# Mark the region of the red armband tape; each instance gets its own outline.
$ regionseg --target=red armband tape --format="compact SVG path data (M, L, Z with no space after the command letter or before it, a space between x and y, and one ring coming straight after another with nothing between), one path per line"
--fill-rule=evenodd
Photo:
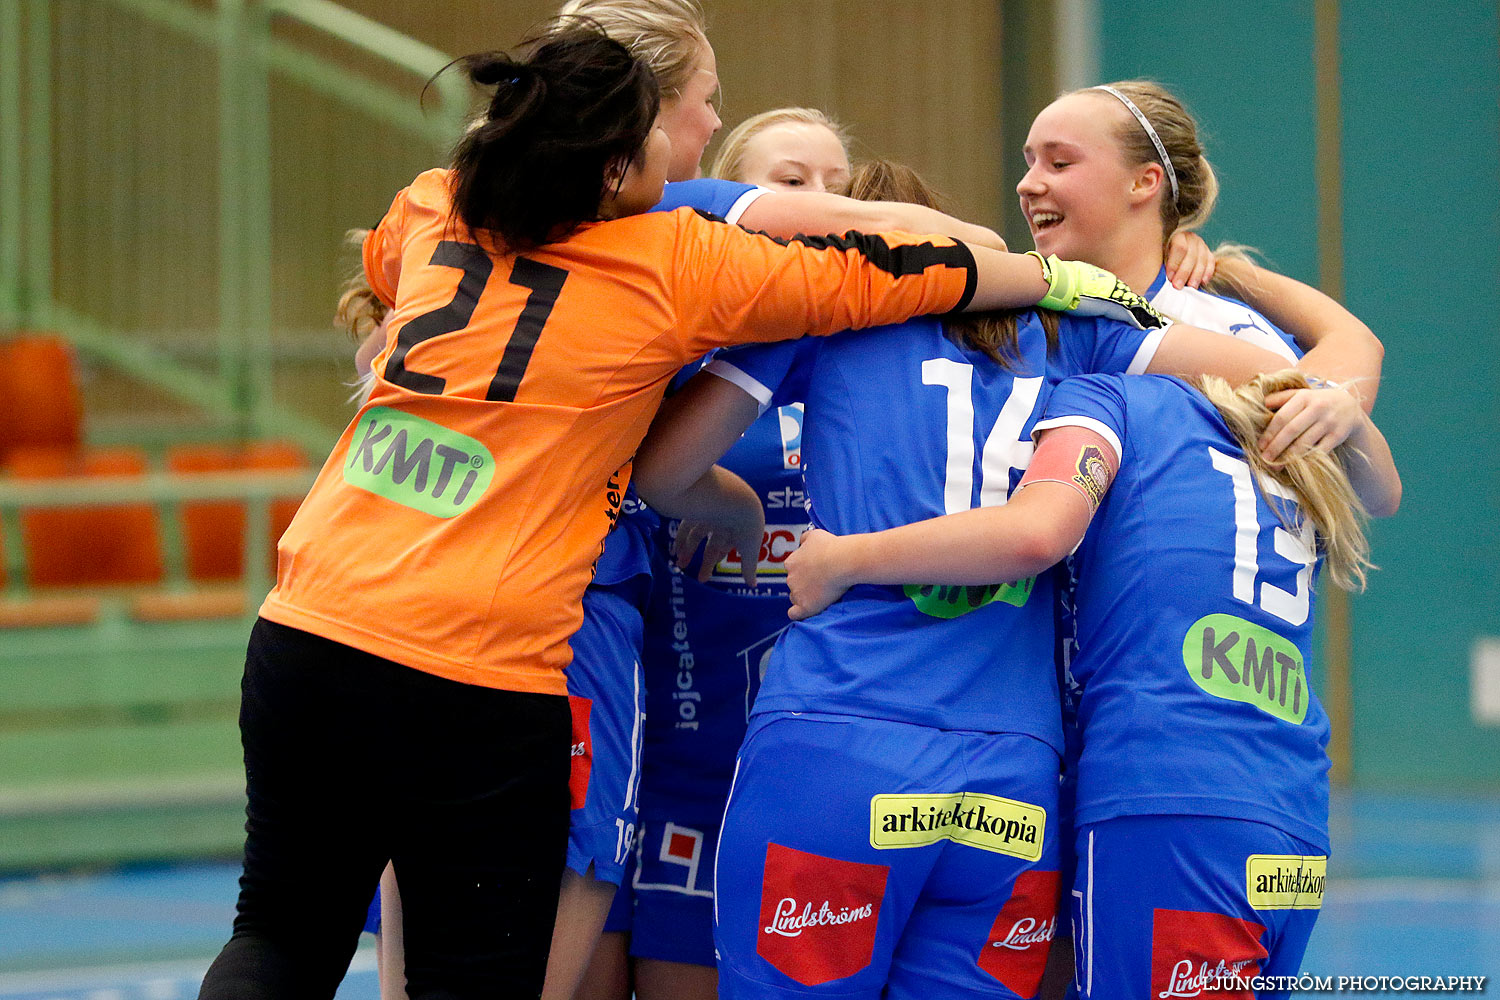
M1118 458L1110 444L1098 432L1079 426L1063 426L1044 431L1039 446L1018 488L1042 481L1058 482L1076 489L1088 502L1091 516L1097 509L1111 485L1118 466Z

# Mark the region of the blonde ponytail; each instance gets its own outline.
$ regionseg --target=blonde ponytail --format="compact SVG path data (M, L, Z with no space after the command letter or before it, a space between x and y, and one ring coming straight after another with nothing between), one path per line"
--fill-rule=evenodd
M368 283L361 267L343 286L336 308L333 324L336 329L344 330L357 343L363 342L379 325L388 311ZM354 228L346 233L346 243L360 247L371 230Z
M1264 402L1267 395L1284 390L1308 388L1306 374L1293 368L1258 376L1237 389L1215 376L1201 376L1193 382L1219 412L1242 447L1245 459L1255 472L1258 490L1262 479L1273 480L1295 496L1304 515L1315 528L1329 578L1343 590L1364 590L1367 569L1373 568L1363 525L1369 519L1337 454L1309 450L1285 460L1278 468L1270 465L1262 457L1257 443L1273 415ZM1282 507L1272 503L1280 516L1285 517Z
M1108 100L1128 98L1150 126L1151 133L1133 117L1124 118L1115 134L1128 164L1160 163L1164 152L1177 182L1176 197L1164 186L1160 209L1164 239L1179 230L1192 231L1202 227L1211 215L1219 193L1219 182L1206 156L1196 120L1177 96L1161 85L1149 80L1127 80L1071 92L1104 94ZM1152 135L1161 142L1160 153Z

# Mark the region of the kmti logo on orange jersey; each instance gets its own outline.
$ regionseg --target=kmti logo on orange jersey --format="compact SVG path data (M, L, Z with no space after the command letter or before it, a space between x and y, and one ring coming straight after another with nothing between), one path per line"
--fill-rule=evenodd
M389 500L441 518L450 518L471 508L485 492L494 476L494 456L477 440L417 416L386 407L373 407L360 416L343 469L344 481Z

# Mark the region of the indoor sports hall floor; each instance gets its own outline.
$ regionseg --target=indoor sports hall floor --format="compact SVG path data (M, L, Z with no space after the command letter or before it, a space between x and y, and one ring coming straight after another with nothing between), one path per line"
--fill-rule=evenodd
M1329 892L1303 970L1321 976L1500 976L1500 801L1362 794L1335 800ZM233 910L237 866L219 862L89 873L0 878L0 1000L172 1000L195 997L199 978L227 935ZM378 995L370 939L366 939L338 996L344 1000L374 1000Z

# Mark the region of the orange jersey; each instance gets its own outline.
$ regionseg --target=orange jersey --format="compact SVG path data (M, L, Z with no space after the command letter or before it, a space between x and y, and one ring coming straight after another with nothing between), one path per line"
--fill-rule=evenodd
M372 395L336 446L279 546L278 578L261 615L452 680L503 689L564 694L569 639L582 620L581 598L628 481L629 464L673 374L717 346L835 332L959 308L973 291L975 265L966 247L941 237L879 236L781 242L683 209L585 225L567 239L516 255L485 252L450 214L448 170L425 172L400 194L363 249L366 274L377 294L394 308Z

